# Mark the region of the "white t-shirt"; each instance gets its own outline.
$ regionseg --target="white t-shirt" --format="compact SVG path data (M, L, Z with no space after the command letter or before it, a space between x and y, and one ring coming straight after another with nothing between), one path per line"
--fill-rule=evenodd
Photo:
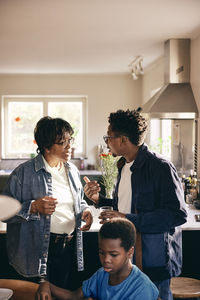
M63 162L56 167L51 168L44 158L44 162L47 170L52 176L52 197L56 198L57 203L55 211L51 216L51 227L50 232L55 233L61 234L65 233L69 234L73 232L75 227L75 221L74 208L73 199L67 176L65 170Z
M119 185L118 194L118 208L119 212L126 213L130 213L131 211L132 194L131 177L132 173L130 169L134 161L128 163L127 164L126 162L122 169L121 173L121 177Z

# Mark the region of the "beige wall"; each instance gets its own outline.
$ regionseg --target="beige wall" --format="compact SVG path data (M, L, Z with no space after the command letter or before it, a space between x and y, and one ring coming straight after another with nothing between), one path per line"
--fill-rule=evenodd
M163 86L164 82L164 59L163 57L159 59L156 62L146 69L144 75L143 74L142 87L142 100L143 104L147 102L152 96L153 91L154 91Z
M103 142L102 136L107 132L107 120L109 113L118 109L133 109L141 106L142 100L141 93L142 89L141 84L141 79L134 82L130 74L127 75L48 75L14 75L0 76L0 96L3 95L84 95L88 97L88 159L86 163L95 163L97 155L97 145Z
M193 40L192 39L191 48L191 83L193 91L198 108L198 109L200 113L200 35ZM197 146L198 164L198 178L200 178L200 117L198 120L198 141Z

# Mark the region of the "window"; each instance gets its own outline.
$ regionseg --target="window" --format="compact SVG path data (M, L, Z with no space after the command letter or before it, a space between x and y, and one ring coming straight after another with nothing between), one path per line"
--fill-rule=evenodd
M86 121L87 101L86 97L66 96L2 96L2 103L1 111L2 115L2 150L1 148L2 158L30 158L31 153L36 153L37 146L34 140L34 129L37 122L41 117L45 116L58 117L67 120L72 126L74 130L75 143L74 145L76 155L86 155Z
M163 155L169 159L170 161L171 159L171 140L172 128L171 130L172 125L172 121L170 120L151 119L150 122L150 131L149 129L150 135L150 141L149 145L150 149Z

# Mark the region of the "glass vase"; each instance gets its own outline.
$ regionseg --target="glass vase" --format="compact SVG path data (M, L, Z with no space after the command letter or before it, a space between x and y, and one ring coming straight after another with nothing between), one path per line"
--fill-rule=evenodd
M106 198L112 199L113 197L112 198L113 191L113 187L112 189L110 188L105 188L106 196Z

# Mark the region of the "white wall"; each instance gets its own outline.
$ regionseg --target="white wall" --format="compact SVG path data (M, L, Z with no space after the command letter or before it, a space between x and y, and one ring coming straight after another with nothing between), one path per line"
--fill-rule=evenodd
M141 106L142 100L141 93L142 89L141 84L141 78L134 82L131 75L127 74L128 75L10 75L0 76L0 96L5 95L84 95L88 96L88 159L86 163L95 164L97 155L97 145L103 142L102 136L107 133L108 117L110 112L114 112L118 109L133 109Z

